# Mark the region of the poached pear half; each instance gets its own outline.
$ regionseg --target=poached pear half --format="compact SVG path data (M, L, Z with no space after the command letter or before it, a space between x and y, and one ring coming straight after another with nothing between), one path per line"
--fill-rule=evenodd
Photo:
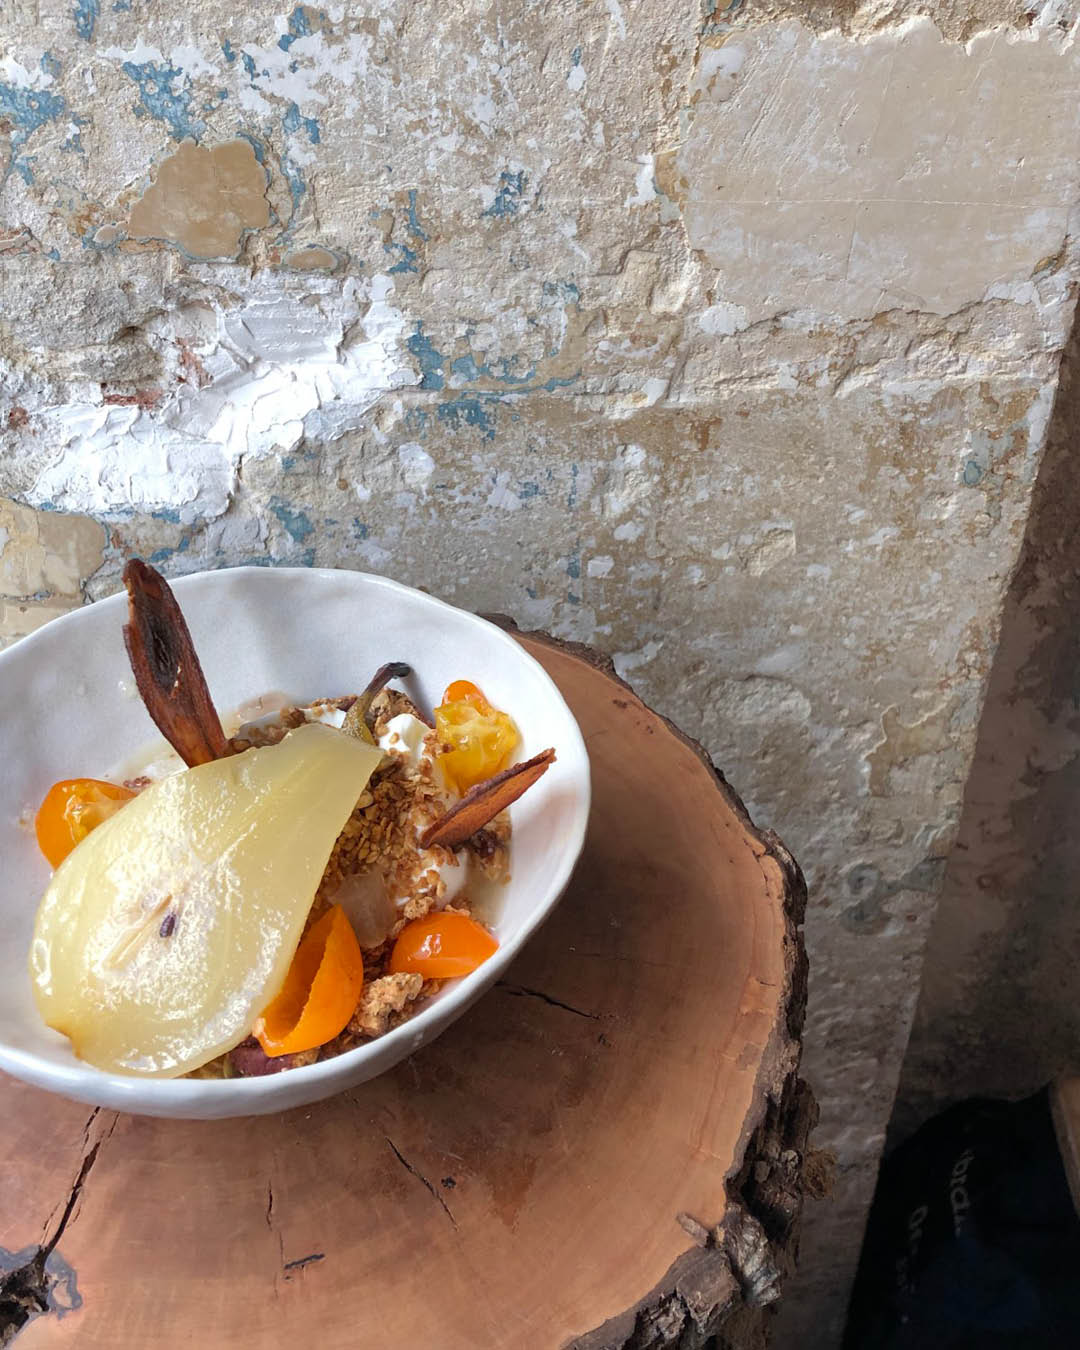
M29 960L36 1005L47 1024L68 1037L78 1057L105 1071L171 1078L198 1068L241 1042L283 983L332 848L382 755L377 748L323 725L309 724L292 731L281 743L199 765L153 784L85 838L59 866L39 906Z

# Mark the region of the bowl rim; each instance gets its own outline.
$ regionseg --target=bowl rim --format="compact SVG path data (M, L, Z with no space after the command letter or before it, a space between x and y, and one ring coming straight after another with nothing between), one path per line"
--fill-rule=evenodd
M58 1065L44 1060L34 1052L4 1044L0 1028L0 1069L43 1089L82 1095L99 1094L117 1104L125 1098L154 1098L153 1106L175 1108L205 1103L218 1096L253 1106L261 1100L288 1093L313 1101L334 1093L334 1079L348 1076L348 1069L381 1055L430 1029L450 1024L507 967L550 914L568 884L584 845L591 805L591 776L587 747L579 725L557 685L538 660L498 624L431 594L382 575L348 568L243 565L204 569L168 580L180 599L183 593L222 574L280 577L283 583L301 578L319 583L353 576L395 595L415 597L492 634L518 659L530 664L557 701L565 708L583 767L572 829L562 836L570 845L561 849L561 862L549 879L546 894L512 940L499 946L492 958L409 1019L373 1040L325 1060L270 1075L222 1079L181 1077L167 1078L109 1073L88 1064ZM127 597L122 590L61 615L0 651L0 672L17 651L21 660L36 647L47 645L99 605L121 609ZM322 1084L331 1089L324 1094L317 1090Z

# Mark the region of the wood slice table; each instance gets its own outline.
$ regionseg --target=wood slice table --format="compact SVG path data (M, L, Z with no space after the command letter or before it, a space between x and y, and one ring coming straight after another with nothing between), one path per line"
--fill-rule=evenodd
M756 831L741 804L699 749L642 704L595 653L519 634L556 680L580 722L592 760L594 803L585 853L563 902L502 982L437 1041L387 1074L347 1094L279 1116L209 1122L170 1121L90 1111L0 1075L0 1346L17 1337L18 1349L144 1350L148 1347L424 1347L452 1350L697 1346L763 1346L766 1320L792 1258L801 1205L803 1153L815 1106L797 1074L806 967L798 930L805 893L799 870L775 836Z

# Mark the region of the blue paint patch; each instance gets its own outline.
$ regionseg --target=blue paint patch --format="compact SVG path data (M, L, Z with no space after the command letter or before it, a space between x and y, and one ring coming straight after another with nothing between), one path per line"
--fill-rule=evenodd
M574 48L571 54L571 61L573 66L579 66L582 61L582 49L580 45Z
M963 471L962 478L965 485L974 486L978 484L983 477L984 471L982 467L974 460L969 460L966 464Z
M477 428L483 431L487 439L494 439L496 430L496 419L493 405L499 401L499 395L461 395L456 398L439 404L436 409L437 417L442 424L452 430L457 431L463 426Z
M580 290L575 283L568 281L544 281L542 288L543 294L547 297L558 300L565 304L574 304L580 308Z
M61 96L44 91L26 89L0 83L0 115L15 126L10 138L11 158L0 184L14 168L27 183L33 182L31 164L18 154L34 132L49 122L59 120L67 114L66 102Z
M281 159L281 168L289 190L292 206L289 221L286 226L286 232L290 229L302 199L306 191L306 184L299 166L295 165L288 155L284 154Z
M572 579L579 579L581 574L580 555L579 550L575 550L567 562L566 571L567 575Z
M186 89L179 93L173 91L174 80L187 80L176 66L148 62L140 63L123 62L122 71L138 86L141 105L145 112L168 127L173 138L178 141L191 138L197 141L206 128L201 119L191 117L191 94Z
M294 134L303 129L306 133L311 144L316 145L320 143L320 133L316 119L302 116L297 105L294 101L290 105L283 118L283 128L287 133Z
M115 0L112 6L113 12L128 12L132 9L131 0Z
M234 64L236 60L236 52L230 40L227 37L221 44L223 54L228 64Z
M46 50L41 57L39 62L40 68L44 73L54 78L59 77L62 72L62 63L50 52Z
M241 61L245 71L250 79L254 79L257 73L254 59L246 52L241 52Z
M471 353L453 360L451 368L454 373L469 381L473 381L484 378L515 386L525 385L536 375L535 365L522 375L515 374L514 369L519 357L500 358L496 369L486 363L478 366Z
M527 596L534 600L538 598L538 593L535 587L527 586L525 588Z
M49 249L46 255L50 260L57 262L61 260L61 256L57 248L54 247Z
M353 531L361 541L366 540L369 536L369 526L358 518L355 518L352 523L353 527Z
M451 371L467 380L476 380L480 374L480 370L471 354L466 356L457 358L452 362Z
M706 37L725 35L731 31L730 19L742 6L743 0L729 0L725 5L721 5L718 0L703 0L702 9L703 21L699 31L701 36ZM723 14L722 21L719 17Z
M89 42L93 37L94 31L99 14L99 0L76 0L73 10L74 21L77 34L82 39Z
M301 566L310 567L314 566L315 562L315 548L307 548L301 555L298 561Z
M417 322L415 331L409 338L406 344L410 353L418 362L422 374L420 389L439 390L444 389L444 357L433 345L430 339L424 334L422 323Z
M153 519L174 524L180 524L180 516L179 511L173 508L164 508L150 512Z
M310 22L303 7L297 6L289 17L287 24L287 33L279 39L278 45L281 50L288 51L297 38L310 36L312 32Z
M520 201L528 182L523 170L512 174L507 169L500 173L499 186L492 204L483 212L481 216L499 219L510 218L517 215L520 209Z
M307 515L301 510L293 510L281 498L273 497L270 502L271 510L294 541L301 543L314 533L315 528Z
M405 426L421 438L425 434L428 421L428 413L424 408L412 407L405 413Z
M418 273L419 269L416 265L418 258L417 252L405 244L385 243L384 251L390 254L397 252L401 254L400 260L387 269L388 274Z
M552 377L535 388L551 393L555 392L557 389L571 386L575 381L579 379L581 374L580 370L572 376L568 377Z
M577 463L571 465L571 484L567 498L567 508L572 509L577 505L578 493L577 482L579 471Z
M541 495L541 489L539 485L532 481L526 481L521 484L518 490L517 495L522 502L530 500Z
M256 138L252 135L243 131L237 133L239 138L248 142L251 146L257 162L261 165L265 165L265 150L263 144Z
M410 235L425 243L429 240L429 236L423 229L418 219L417 210L417 190L411 189L407 193L408 201L406 212L407 222Z
M190 537L185 535L175 547L164 547L154 551L150 556L149 562L155 566L167 561L172 557L187 552L190 545Z
M89 119L73 113L70 117L73 128L60 146L61 151L73 152L85 155L85 150L81 138L81 131L83 127L89 125Z

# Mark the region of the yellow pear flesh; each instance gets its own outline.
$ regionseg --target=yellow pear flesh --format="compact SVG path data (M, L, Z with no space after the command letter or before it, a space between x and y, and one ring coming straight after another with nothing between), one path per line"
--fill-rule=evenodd
M70 1038L76 1055L104 1071L172 1078L203 1065L247 1037L256 1018L281 987L334 843L382 756L378 750L326 726L311 723L293 731L280 744L203 764L151 785L82 841L58 868L40 904L30 953L30 970L37 1007L47 1024Z

